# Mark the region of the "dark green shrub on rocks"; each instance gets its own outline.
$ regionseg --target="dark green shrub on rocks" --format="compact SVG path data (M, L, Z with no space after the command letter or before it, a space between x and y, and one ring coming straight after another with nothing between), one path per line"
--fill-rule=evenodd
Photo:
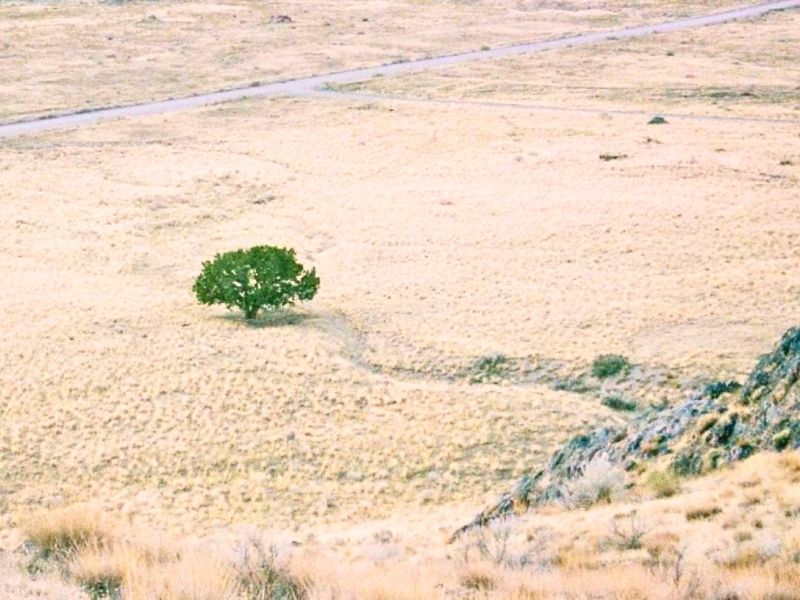
M596 357L592 364L591 369L592 375L599 379L615 376L623 372L627 372L630 368L630 363L624 356L612 354L606 354Z
M254 319L260 310L272 310L301 301L310 300L316 295L320 281L314 269L306 270L296 259L294 249L269 246L256 246L246 250L237 250L216 255L214 259L203 263L202 270L192 288L201 304L222 304L230 308L238 308L242 310L246 319Z

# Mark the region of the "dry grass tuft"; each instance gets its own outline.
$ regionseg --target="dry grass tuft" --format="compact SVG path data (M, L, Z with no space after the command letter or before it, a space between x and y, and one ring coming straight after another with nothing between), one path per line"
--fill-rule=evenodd
M63 557L80 548L101 546L108 541L112 533L109 525L97 509L86 505L76 505L74 506L35 514L24 520L23 529L29 541L35 545L43 555L48 556Z
M702 520L711 518L721 513L722 509L717 506L711 505L704 505L687 510L685 514L687 520L689 521Z
M679 477L671 470L664 470L662 471L655 471L650 473L647 479L647 483L657 498L669 498L679 493L681 489Z

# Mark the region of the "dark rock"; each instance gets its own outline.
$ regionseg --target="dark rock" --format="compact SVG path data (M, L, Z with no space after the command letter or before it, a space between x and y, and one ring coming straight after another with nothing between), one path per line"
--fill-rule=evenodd
M294 22L291 17L287 15L272 15L267 23L272 24L286 24Z
M743 387L733 381L712 383L685 402L650 411L636 418L625 428L603 427L575 437L554 453L547 467L533 475L525 475L513 490L503 495L498 503L484 510L469 524L458 530L452 540L471 528L484 525L493 519L534 506L556 501L566 497L570 482L582 476L590 462L601 457L611 465L627 472L638 470L643 462L672 453L671 466L680 475L693 475L713 470L725 464L745 459L762 449L783 450L787 448L800 448L800 328L794 327L785 333L773 351L761 357Z

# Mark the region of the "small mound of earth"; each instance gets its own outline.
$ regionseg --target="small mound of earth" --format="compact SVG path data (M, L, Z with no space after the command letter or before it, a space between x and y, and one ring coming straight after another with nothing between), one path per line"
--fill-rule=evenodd
M267 23L272 24L286 24L294 22L291 17L287 15L272 15Z

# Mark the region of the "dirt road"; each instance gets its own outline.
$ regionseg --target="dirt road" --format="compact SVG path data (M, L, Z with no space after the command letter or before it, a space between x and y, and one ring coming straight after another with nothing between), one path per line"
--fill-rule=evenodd
M776 11L800 8L800 0L780 0L744 7L707 15L677 19L659 24L633 27L604 32L583 34L542 41L378 66L221 91L187 97L125 106L93 109L50 117L0 124L0 139L52 130L85 126L108 120L174 112L251 97L288 96L309 96L328 86L363 81L376 76L386 76L447 66L474 61L490 60L575 46L582 46L720 24L740 19L751 19ZM348 92L335 92L345 98Z

